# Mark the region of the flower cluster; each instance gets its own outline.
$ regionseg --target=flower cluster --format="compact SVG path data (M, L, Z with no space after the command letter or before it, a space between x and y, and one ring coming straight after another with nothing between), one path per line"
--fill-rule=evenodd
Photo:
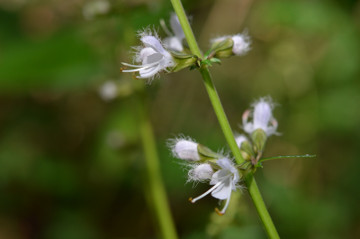
M170 26L171 30L168 29L164 21L160 22L164 30L168 36L162 41L156 32L147 29L138 34L143 46L135 47L136 53L134 59L134 64L124 63L123 61L124 68L121 72L129 72L136 73L136 78L141 79L153 79L161 72L175 72L188 67L192 68L201 66L203 64L212 65L210 64L215 62L218 63L221 61L217 58L227 57L234 55L243 56L250 50L250 37L246 34L239 34L231 36L225 36L216 38L211 41L213 46L210 50L210 54L206 55L204 59L201 59L197 56L188 53L189 51L184 43L185 39L185 35L178 18L174 12L170 18Z
M222 200L226 200L225 204L222 210L215 209L220 215L224 214L229 204L232 191L236 191L240 186L240 175L239 170L247 170L241 165L235 165L229 157L225 156L221 153L216 153L188 137L180 137L169 141L169 146L174 157L185 161L190 167L188 174L188 181L199 182L208 182L212 187L207 191L199 196L194 198L190 198L190 202L194 203L209 194L215 198ZM277 123L272 114L273 104L271 98L265 97L252 104L252 108L245 111L243 118L243 129L250 136L240 135L236 135L235 140L245 161L244 165L251 165L254 170L259 164L267 137L273 134L277 134Z
M174 157L181 159L189 163L191 169L188 171L188 181L201 182L208 182L212 187L204 193L195 198L190 198L190 202L194 203L209 194L215 198L222 200L226 200L225 204L222 210L215 209L220 215L224 214L229 204L232 191L236 191L239 187L240 175L238 170L232 161L227 157L221 154L213 152L208 148L200 144L189 138L181 137L171 141L170 146Z

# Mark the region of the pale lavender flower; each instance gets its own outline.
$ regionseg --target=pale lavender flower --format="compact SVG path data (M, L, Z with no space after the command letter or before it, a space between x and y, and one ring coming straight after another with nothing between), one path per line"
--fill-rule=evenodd
M275 118L273 117L272 112L274 105L272 102L271 98L267 97L269 98L260 98L260 100L256 102L252 105L254 109L245 111L243 115L243 125L244 131L250 134L254 131L258 129L262 129L266 134L268 136L275 134L279 134L276 132L278 124ZM252 117L252 123L250 120L249 122L249 117Z
M228 158L223 158L218 160L217 161L217 165L221 168L213 174L210 181L210 185L214 185L207 191L201 195L193 199L191 197L190 202L194 203L199 200L211 193L212 196L220 200L226 200L223 210L217 211L220 214L224 214L229 204L232 191L236 191L238 187L237 184L240 180L239 172L238 171L233 164Z
M163 46L160 40L155 33L155 37L154 35L149 31L145 31L140 34L140 39L144 46L137 49L137 53L135 58L135 62L142 63L139 65L135 65L126 63L122 63L123 65L134 68L127 70L121 70L124 72L138 72L139 74L138 78L142 79L147 78L151 79L158 73L161 71L167 71L167 68L174 66L174 60L171 55Z
M182 28L179 20L176 14L172 12L170 19L170 26L172 31L168 30L164 22L162 20L161 24L165 32L167 33L168 37L165 38L163 42L165 47L170 50L182 52L184 48L183 47L182 41L185 39L185 35Z

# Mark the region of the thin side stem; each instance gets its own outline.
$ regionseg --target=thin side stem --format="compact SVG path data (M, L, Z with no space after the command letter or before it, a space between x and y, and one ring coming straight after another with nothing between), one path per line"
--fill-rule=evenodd
M167 239L178 239L176 231L172 218L169 205L167 199L165 188L162 181L161 176L158 153L157 152L152 126L149 118L144 106L141 103L140 108L141 119L140 128L141 139L144 151L147 169L149 185L149 190L151 194L151 198L162 235L162 238Z
M208 68L205 66L200 69L206 89L218 120L224 135L229 146L235 158L237 163L240 164L244 162L244 160L237 145L232 131L229 123L214 85ZM247 186L250 195L259 215L265 229L269 238L274 239L280 238L269 214L257 185L255 179L252 174L248 174L245 178L245 182ZM191 51L194 54L201 58L202 55L189 23L186 16L184 9L180 0L171 0L174 9L178 17Z
M292 155L282 156L278 156L263 158L258 162L263 162L271 160L279 159L294 158L313 158L317 156L315 155L311 155L307 154L305 155Z

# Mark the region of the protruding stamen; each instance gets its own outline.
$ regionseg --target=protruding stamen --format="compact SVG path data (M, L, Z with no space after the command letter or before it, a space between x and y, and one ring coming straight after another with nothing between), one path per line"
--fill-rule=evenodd
M217 183L207 191L201 195L193 199L191 199L191 202L194 203L207 195L213 191L223 183L222 181L221 181Z
M229 190L229 194L226 200L226 202L224 207L219 213L223 214L221 215L225 214L225 212L227 208L229 205L231 194L232 190Z
M217 208L215 208L215 212L220 216L224 215L224 213L223 213Z

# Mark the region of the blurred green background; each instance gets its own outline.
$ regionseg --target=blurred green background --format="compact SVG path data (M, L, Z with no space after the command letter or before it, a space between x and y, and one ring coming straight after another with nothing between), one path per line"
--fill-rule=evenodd
M136 32L151 24L160 30L159 19L168 19L172 10L170 1L124 0L113 1L57 0L0 0L0 239L38 239L157 238L159 234L146 185L145 163L139 138L135 103L144 82L134 80L130 74L120 74L121 61L131 62L131 47L137 45ZM251 102L259 97L269 95L278 103L274 113L279 123L280 137L274 136L268 141L265 156L301 154L317 154L317 159L290 159L268 162L257 173L258 183L274 221L282 238L360 238L360 162L359 158L360 150L360 1L352 0L341 1L231 0L183 0L184 6L191 17L194 31L204 52L209 46L209 38L241 32L246 28L252 39L252 50L245 56L222 60L222 65L212 67L214 80L233 128L240 132L241 115ZM180 162L172 158L166 146L166 140L181 133L192 137L215 150L227 148L199 75L196 71L184 70L178 73L164 75L144 87L150 101L148 107L156 136L164 180L177 229L181 238L266 238L255 210L246 193L233 195L231 205L224 217L216 216L213 209L218 205L216 199L208 197L193 205L186 200L205 191L208 185L186 183L186 173ZM103 84L109 80L117 84L119 95L115 100L103 100L98 93Z

